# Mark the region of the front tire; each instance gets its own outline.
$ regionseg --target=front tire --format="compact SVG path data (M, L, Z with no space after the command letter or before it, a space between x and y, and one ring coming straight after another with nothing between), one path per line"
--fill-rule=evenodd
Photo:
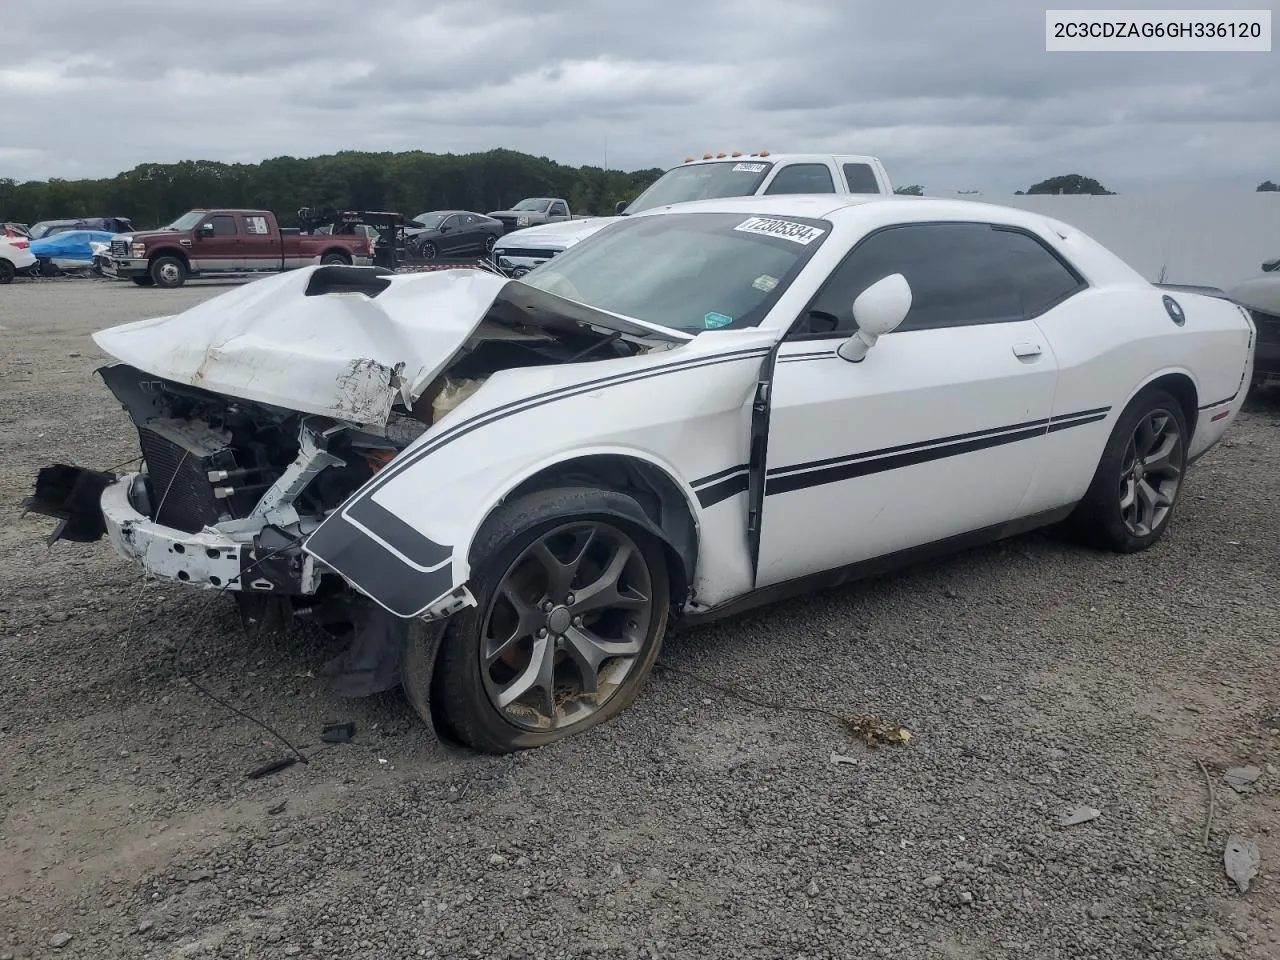
M150 275L146 276L134 277L130 278L134 284L143 287L150 287L154 285L154 281Z
M152 262L149 272L154 285L166 289L173 289L183 286L187 279L188 273L185 263L177 257L171 256L161 256Z
M565 488L532 494L499 509L475 538L472 585L477 604L451 618L431 680L430 702L447 732L475 750L499 754L548 745L612 719L635 700L660 652L669 616L670 584L664 546L642 524L623 518L644 516L634 499L608 490ZM421 692L410 688L423 671L410 668L404 674L410 702L430 721Z
M431 261L437 259L437 249L434 243L430 241L424 241L419 248L419 255L421 259Z
M1145 550L1161 538L1171 521L1176 500L1185 476L1190 435L1182 408L1173 396L1161 389L1152 389L1137 396L1120 416L1104 450L1090 488L1067 523L1081 540L1101 548L1127 554Z

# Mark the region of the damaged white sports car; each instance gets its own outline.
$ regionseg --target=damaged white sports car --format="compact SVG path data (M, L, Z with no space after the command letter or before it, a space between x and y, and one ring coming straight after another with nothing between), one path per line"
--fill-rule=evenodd
M30 508L62 519L54 538L110 541L152 575L236 593L249 621L305 612L353 640L335 681L353 695L402 684L420 714L475 749L500 752L545 744L613 717L636 697L671 623L696 621L917 558L1064 520L1096 544L1125 552L1147 548L1166 530L1189 463L1219 440L1239 410L1252 365L1253 325L1243 308L1189 289L1159 289L1072 227L1030 213L959 200L786 196L708 201L629 217L517 281L473 270L396 277L376 268L321 266L260 280L179 314L102 330L95 341L120 362L99 371L138 427L145 470L120 476L61 465L42 470Z

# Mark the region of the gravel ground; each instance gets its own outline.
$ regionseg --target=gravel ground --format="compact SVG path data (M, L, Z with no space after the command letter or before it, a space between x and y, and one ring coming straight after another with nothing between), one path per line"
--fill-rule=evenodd
M910 744L867 749L822 715L755 706L675 672L657 673L634 708L602 729L538 752L493 760L439 746L397 694L344 702L310 675L330 651L311 634L254 645L240 633L231 600L150 584L100 544L43 546L51 522L17 515L38 467L57 458L107 468L136 454L136 434L92 371L102 358L87 334L108 325L185 308L223 289L146 290L92 279L0 288L0 511L0 574L8 586L0 596L0 957L678 957L857 958L1280 957L1280 656L1275 648L1280 399L1256 398L1224 444L1194 467L1171 533L1145 556L1103 556L1036 535L682 635L668 646L663 661L761 699L877 716L913 731ZM185 676L294 739L310 761L254 781L245 772L286 752L265 731L203 697ZM1262 870L1243 896L1222 873L1222 848L1232 832L1261 847ZM339 719L358 724L352 744L321 744L320 725ZM1229 789L1223 771L1249 763L1263 772L1252 788ZM1218 797L1208 849L1201 844L1208 795L1201 759ZM1066 828L1058 818L1080 804L1101 811L1095 820Z

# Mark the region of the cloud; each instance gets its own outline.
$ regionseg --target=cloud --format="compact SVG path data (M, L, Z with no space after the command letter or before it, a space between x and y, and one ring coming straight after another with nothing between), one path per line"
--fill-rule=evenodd
M1057 173L1082 172L1122 191L1177 181L1224 181L1246 188L1278 175L1280 78L1272 54L1069 54L1044 52L1044 9L1013 0L897 5L869 0L654 0L626 6L581 0L534 6L520 0L426 6L414 0L381 0L362 9L346 0L318 0L288 5L246 0L182 6L151 0L63 0L58 17L7 18L0 42L0 176L28 178L107 176L145 161L203 159L248 162L284 154L307 156L342 149L464 151L509 147L561 160L628 168L668 166L708 149L827 150L879 154L897 183L920 182L935 194L968 188L1003 194Z

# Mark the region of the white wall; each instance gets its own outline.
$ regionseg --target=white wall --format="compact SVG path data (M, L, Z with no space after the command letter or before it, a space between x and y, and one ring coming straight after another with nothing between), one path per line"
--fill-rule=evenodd
M1280 192L1214 191L1172 194L1013 196L982 195L967 198L1046 214L1076 227L1116 253L1150 281L1157 282L1164 267L1164 282L1202 284L1226 288L1260 273L1260 263L1280 256Z

